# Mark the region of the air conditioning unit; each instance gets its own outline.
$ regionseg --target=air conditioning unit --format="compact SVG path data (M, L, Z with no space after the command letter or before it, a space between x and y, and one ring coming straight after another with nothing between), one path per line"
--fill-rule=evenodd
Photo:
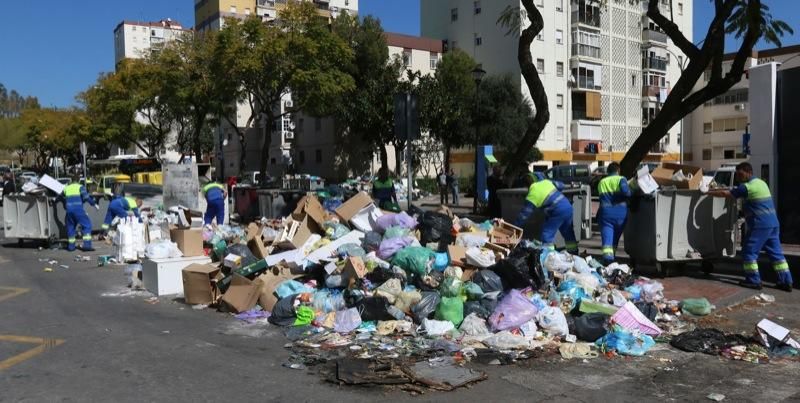
M287 140L293 140L295 136L295 133L292 131L286 131L284 137Z
M284 107L287 108L291 108L293 107L293 103L292 100L288 100L284 102Z
M735 111L744 111L746 109L746 105L744 104L735 104L734 107Z

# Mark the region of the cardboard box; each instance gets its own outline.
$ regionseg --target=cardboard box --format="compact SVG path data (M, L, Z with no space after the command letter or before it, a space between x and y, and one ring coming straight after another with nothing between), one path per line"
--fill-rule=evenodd
M342 222L348 222L363 209L373 203L372 198L365 192L361 192L356 195L345 202L341 206L335 210L336 214L341 218Z
M367 272L366 266L361 258L356 256L348 258L342 271L344 277L346 281L365 278L363 277L366 276Z
M684 189L699 190L703 177L703 172L702 168L693 166L671 163L663 163L662 165L654 169L651 175L656 182L661 186L673 186L679 189ZM678 170L682 170L685 175L691 174L692 178L685 181L673 181L673 176Z
M185 257L204 256L203 245L202 231L200 230L183 229L177 228L172 228L170 231L170 235L172 242L176 243L178 247Z
M278 298L275 294L275 290L283 281L296 279L297 278L302 277L302 274L295 274L291 265L284 266L276 266L266 272L258 277L260 287L259 292L258 303L264 310L271 311L278 300Z
M297 206L292 215L297 220L302 220L307 215L314 221L317 226L321 228L326 220L326 213L322 205L319 201L317 197L311 194L305 196L299 201Z
M228 268L232 270L237 270L241 268L242 257L234 254L228 254L223 261L223 266Z
M253 308L258 301L260 293L261 283L259 280L253 281L238 275L234 275L230 286L222 297L222 301L233 313L239 313L247 311Z
M492 228L489 235L489 242L496 245L512 247L516 246L521 241L523 234L523 229L506 222L502 221L498 225Z
M478 269L473 267L470 267L462 269L462 274L461 281L464 282L471 281L471 280L475 273L476 273L480 270Z
M256 258L261 259L266 258L269 254L269 250L261 236L263 229L262 227L254 223L250 223L248 227L246 235L247 245L250 250Z
M192 264L182 270L183 288L186 303L191 305L202 304L209 304L214 303L219 296L219 292L216 286L216 282L222 278L222 275L219 267L208 264Z
M45 174L39 180L38 184L45 187L49 189L58 195L62 194L65 186L49 175Z
M158 296L184 294L182 270L187 267L193 264L206 264L211 263L211 259L205 256L189 257L158 259L145 259L142 265L142 278L145 288L152 293Z
M448 245L448 252L451 261L451 265L464 268L466 265L466 252L467 248L463 246L457 245Z
M301 221L291 219L288 221L286 226L272 245L282 249L289 250L300 248L309 238L313 234L317 231L317 225L307 216Z

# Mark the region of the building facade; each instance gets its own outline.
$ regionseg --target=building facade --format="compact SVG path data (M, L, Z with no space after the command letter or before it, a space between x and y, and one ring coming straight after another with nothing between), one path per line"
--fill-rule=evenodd
M114 30L115 58L115 65L124 59L132 59L141 58L147 55L152 49L160 47L167 43L177 39L182 35L191 31L183 28L179 22L167 18L156 22L144 22L126 21L120 22Z
M620 159L664 101L672 82L677 81L685 58L680 51L646 16L646 2L623 0L609 0L603 3L592 0L533 0L544 18L545 26L531 46L531 52L548 97L550 119L537 144L544 157L544 166L576 162L594 165ZM497 24L498 17L509 7L521 7L519 0L421 0L421 26L423 36L442 39L448 49L459 48L470 54L489 74L509 74L518 81L523 94L530 100L530 95L517 62L517 35L509 35L508 28ZM648 156L652 160L678 160L680 126L670 129L670 135ZM673 1L674 20L688 39L692 41L692 0ZM462 174L471 174L472 151L453 157L464 163ZM669 0L661 0L662 12L669 16Z
M688 163L701 167L705 170L714 170L725 164L735 164L750 159L745 150L744 133L750 133L752 144L760 135L758 127L751 127L756 112L751 108L750 85L750 73L725 93L699 107L686 118L688 140L685 158ZM800 45L769 49L754 52L746 63L747 70L770 63L778 63L777 72L800 66ZM707 71L694 88L695 92L705 86L708 82L710 71ZM724 55L723 74L728 71L735 53Z

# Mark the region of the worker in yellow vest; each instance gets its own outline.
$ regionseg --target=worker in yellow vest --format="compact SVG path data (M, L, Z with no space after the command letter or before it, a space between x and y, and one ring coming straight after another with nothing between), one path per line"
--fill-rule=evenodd
M603 261L606 265L614 262L616 250L627 220L627 202L631 195L631 191L628 185L627 179L619 175L620 164L613 162L605 169L608 175L599 182L598 189L600 206L597 215L599 228L601 233Z
M81 250L85 251L93 251L92 242L92 226L90 218L83 209L83 204L88 203L97 209L100 209L94 198L89 195L85 187L78 182L78 178L74 177L71 183L65 186L63 193L59 197L64 204L66 212L65 222L68 239L67 251L74 251L76 247L77 226L80 224L83 242Z
M227 192L224 186L215 180L205 185L202 190L207 202L207 208L204 217L204 225L210 225L215 217L217 225L224 225L225 201L227 197Z
M563 186L562 182L548 180L540 173L532 173L529 177L531 183L525 204L515 222L516 226L523 227L535 210L540 209L545 213L545 221L539 239L547 249L555 250L554 242L556 231L560 232L565 240L567 252L578 254L578 245L573 227L573 206L561 192Z
M141 219L140 213L140 209L142 205L142 200L129 197L124 197L118 196L110 202L104 221L102 225L102 231L107 232L112 222L115 217L122 219L127 218L129 215Z
M374 199L376 199L380 208L385 208L393 202L397 204L397 199L393 181L389 176L388 169L384 167L379 169L377 178L373 180L373 184L372 195Z

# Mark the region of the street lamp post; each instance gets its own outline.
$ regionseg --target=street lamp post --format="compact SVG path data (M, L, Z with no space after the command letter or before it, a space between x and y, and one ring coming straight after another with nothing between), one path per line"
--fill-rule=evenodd
M472 70L473 78L476 84L476 96L475 127L475 140L474 144L475 148L474 175L474 181L473 214L477 214L478 206L478 202L479 194L478 196L479 182L478 167L480 140L480 122L479 118L480 104L480 85L486 73L486 71L479 66Z

